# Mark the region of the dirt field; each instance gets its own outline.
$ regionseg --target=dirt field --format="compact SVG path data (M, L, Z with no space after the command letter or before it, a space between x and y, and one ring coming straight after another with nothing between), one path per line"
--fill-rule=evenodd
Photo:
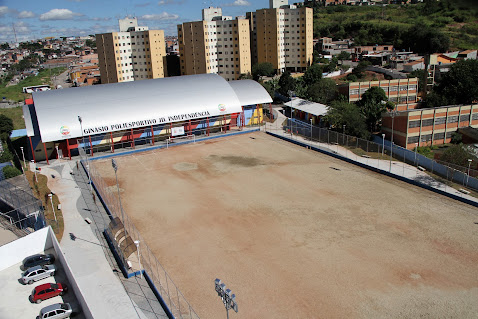
M116 158L119 165L118 175L125 209L156 255L201 318L225 318L225 309L214 289L214 278L220 278L236 294L240 313L230 313L230 318L476 318L478 311L478 224L477 210L469 206L326 156L257 132L248 134ZM93 162L111 186L115 184L110 159Z

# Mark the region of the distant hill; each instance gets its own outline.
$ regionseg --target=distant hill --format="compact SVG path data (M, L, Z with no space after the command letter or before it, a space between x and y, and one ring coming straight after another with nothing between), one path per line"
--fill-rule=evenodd
M317 5L308 4L314 8L314 37L331 37L335 39L354 38L355 45L393 44L396 48L401 49L420 51L420 48L413 48L427 38L431 47L444 52L443 48L451 50L478 49L478 0L425 0L424 3L409 5L343 6L335 6L321 7Z

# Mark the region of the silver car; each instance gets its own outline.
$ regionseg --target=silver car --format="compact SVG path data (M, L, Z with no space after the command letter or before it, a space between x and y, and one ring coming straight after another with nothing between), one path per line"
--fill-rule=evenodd
M54 276L56 269L54 265L45 265L43 266L35 266L28 269L23 273L21 280L22 280L24 284L31 284L36 281L52 276Z
M60 303L56 304L50 305L41 309L39 316L36 317L36 319L61 319L68 318L72 313L73 312L71 307L69 303Z

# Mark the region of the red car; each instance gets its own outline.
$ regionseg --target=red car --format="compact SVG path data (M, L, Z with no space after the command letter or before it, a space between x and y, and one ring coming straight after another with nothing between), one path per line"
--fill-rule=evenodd
M30 297L30 301L35 303L39 303L45 300L59 295L61 296L65 293L67 292L67 286L61 283L53 284L55 283L46 283L48 284L43 284L38 286L34 288Z

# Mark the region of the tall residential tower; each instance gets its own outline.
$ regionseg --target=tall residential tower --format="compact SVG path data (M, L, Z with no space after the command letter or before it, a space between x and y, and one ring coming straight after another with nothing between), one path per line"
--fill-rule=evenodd
M164 32L163 30L150 30L146 27L138 26L136 18L127 18L119 20L120 32L97 34L96 39L101 79L101 83L110 83L123 82L147 79L161 78L165 77L165 60L166 54Z
M232 17L222 16L222 9L211 7L203 10L203 21L189 22L178 25L178 38L179 46L181 75L188 75L206 73L214 73L218 74L227 80L237 80L241 74L246 74L251 72L251 62L249 26L249 21L243 17L238 17L233 20Z

